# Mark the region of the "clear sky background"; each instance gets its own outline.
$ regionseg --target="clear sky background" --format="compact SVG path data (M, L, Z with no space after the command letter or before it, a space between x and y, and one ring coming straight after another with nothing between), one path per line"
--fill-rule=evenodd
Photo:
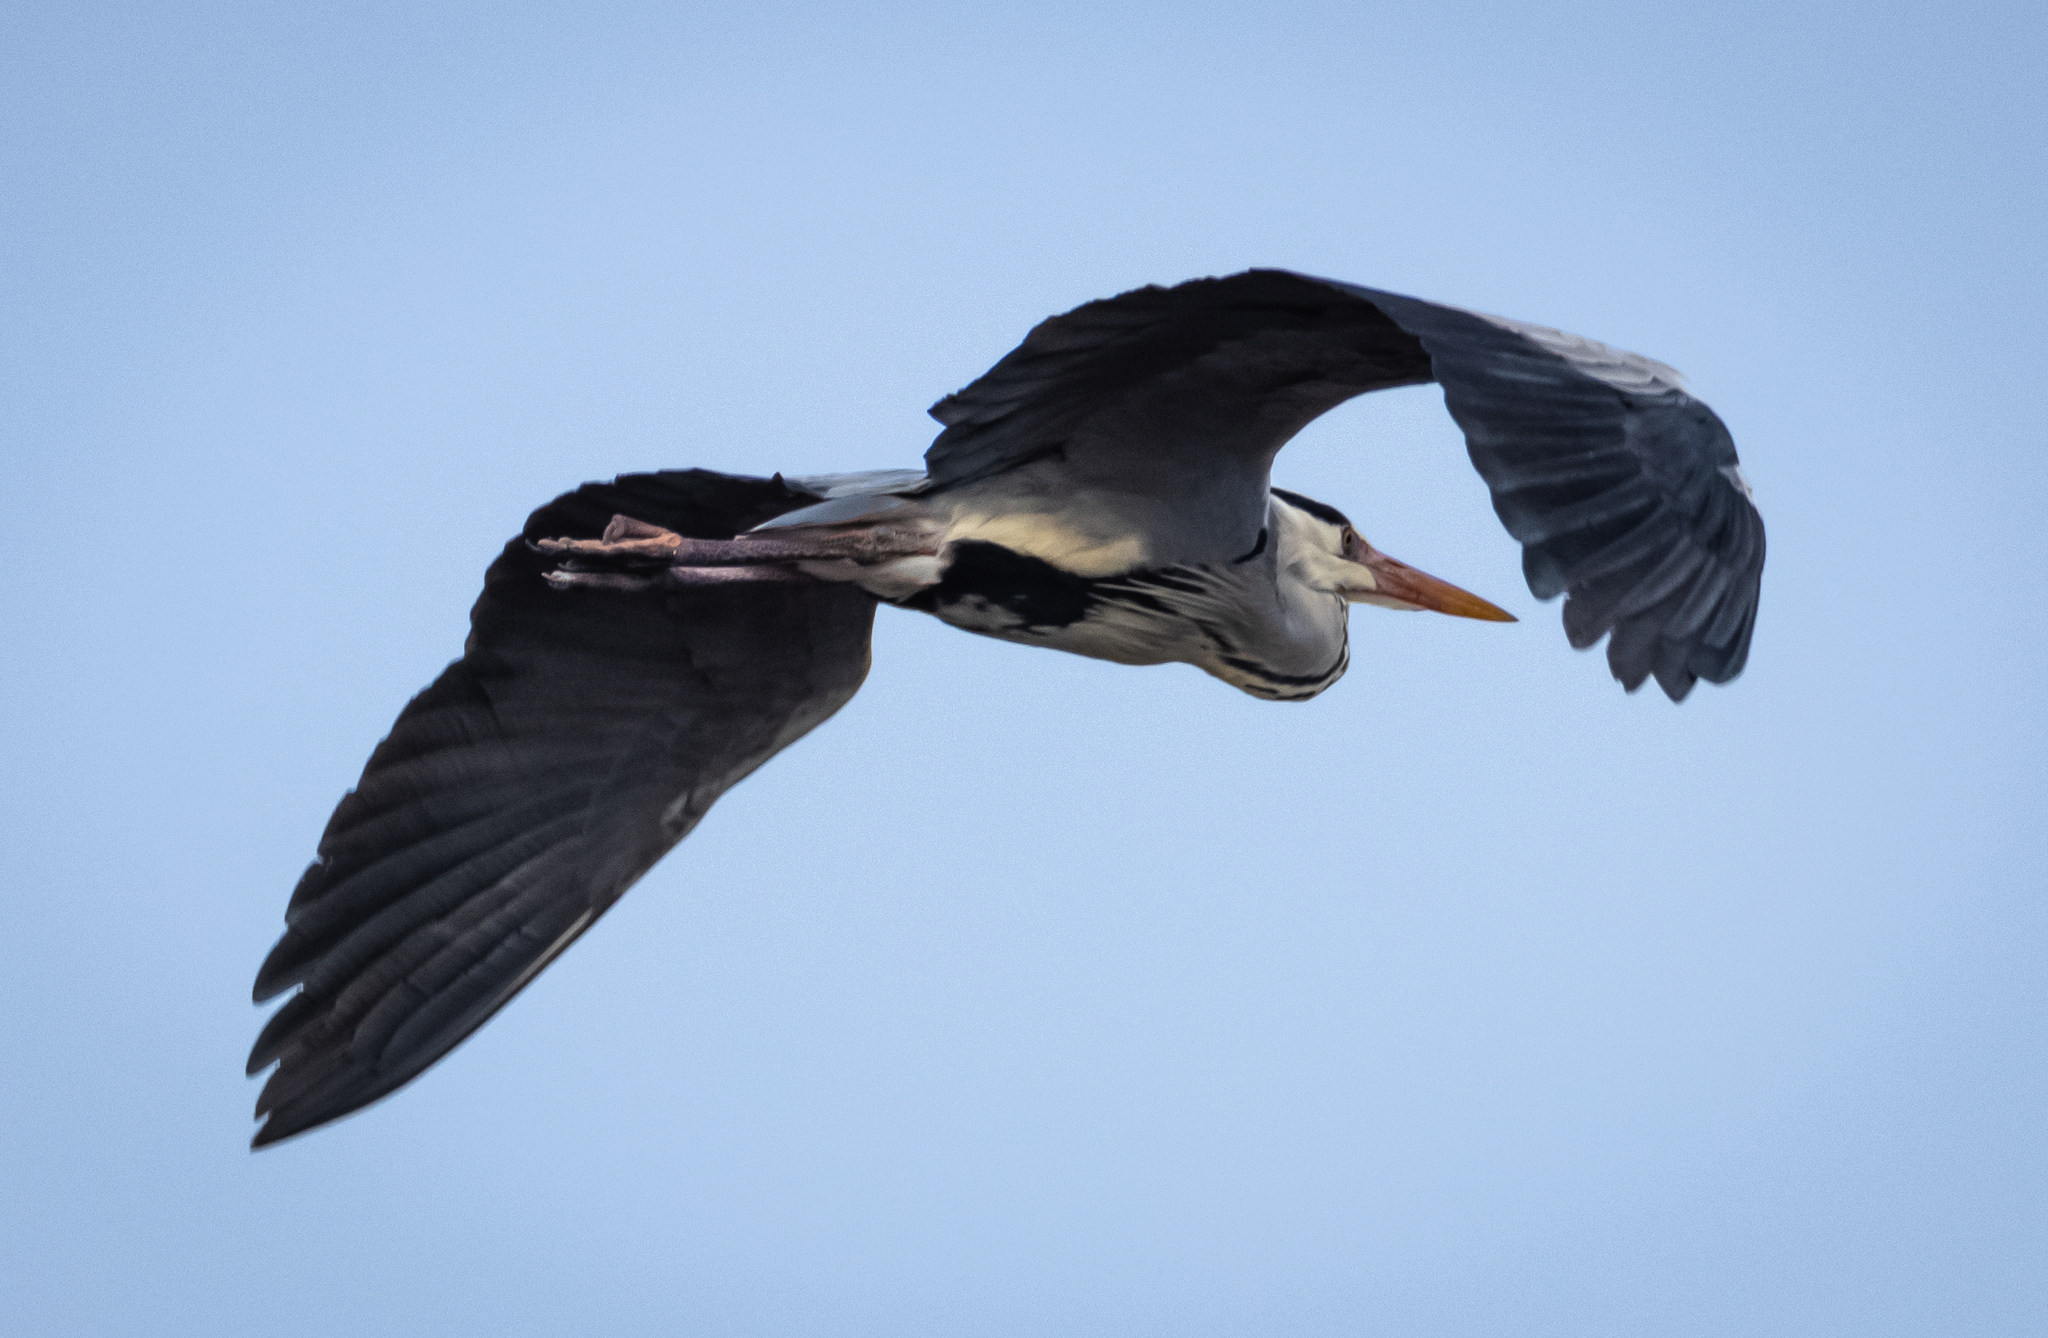
M2033 1335L2048 1331L2048 847L2044 810L2048 48L2039 5L1125 5L6 5L0 8L0 499L12 538L0 602L0 882L9 909L0 996L0 1329L16 1334L1361 1335ZM842 715L744 784L590 936L450 1061L366 1115L251 1156L248 986L328 813L402 703L459 650L483 566L532 507L581 480L660 466L798 472L914 465L934 430L923 409L997 359L1038 319L1099 295L1254 265L1284 265L1566 328L1674 363L1732 427L1771 531L1762 615L1747 676L1679 706L1622 692L1533 599L1433 387L1355 401L1283 454L1276 481L1344 507L1380 547L1507 605L1516 627L1356 609L1351 676L1308 706L1259 704L1188 668L1133 670L990 642L885 609L869 687Z

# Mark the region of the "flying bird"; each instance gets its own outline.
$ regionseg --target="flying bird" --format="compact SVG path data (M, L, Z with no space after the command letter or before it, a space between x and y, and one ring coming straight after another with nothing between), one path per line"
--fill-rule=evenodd
M724 791L837 711L864 681L877 604L922 611L969 632L1128 664L1189 663L1258 698L1293 702L1320 694L1346 672L1350 604L1512 621L1495 605L1379 552L1336 507L1270 485L1275 454L1308 422L1361 392L1437 382L1506 528L1523 546L1524 577L1537 598L1564 595L1563 625L1579 649L1606 638L1611 673L1631 692L1652 677L1672 700L1743 670L1758 604L1765 534L1727 429L1666 365L1546 328L1283 270L1256 270L1094 301L1043 323L987 373L931 410L943 427L918 470L768 479L683 469L588 484L538 509L487 571L462 657L407 705L334 812L254 985L258 1003L297 987L255 1041L248 1072L276 1065L257 1102L259 1147L347 1115L410 1081L480 1027L690 831Z

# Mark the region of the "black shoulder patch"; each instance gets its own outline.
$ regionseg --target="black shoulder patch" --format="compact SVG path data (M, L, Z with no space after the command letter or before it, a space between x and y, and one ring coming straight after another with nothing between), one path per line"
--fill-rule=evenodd
M1080 620L1096 601L1093 581L998 544L965 539L951 545L951 560L939 583L902 602L903 606L929 612L975 596L1011 613L1033 627L1066 627Z
M1268 528L1262 527L1258 534L1256 542L1252 549L1241 557L1233 560L1232 565L1239 565L1250 561L1258 557L1265 551L1268 541Z
M1287 490L1275 487L1270 492L1299 509L1331 524L1342 527L1352 524L1344 514L1327 504Z

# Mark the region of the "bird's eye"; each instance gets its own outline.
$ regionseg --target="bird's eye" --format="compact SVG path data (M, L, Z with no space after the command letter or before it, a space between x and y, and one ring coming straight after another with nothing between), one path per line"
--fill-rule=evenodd
M1358 544L1359 540L1357 533L1351 527L1345 526L1341 533L1341 551L1343 555L1348 556L1354 552Z

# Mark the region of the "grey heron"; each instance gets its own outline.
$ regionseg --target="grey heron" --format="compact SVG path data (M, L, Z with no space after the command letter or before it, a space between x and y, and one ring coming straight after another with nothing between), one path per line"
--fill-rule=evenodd
M1130 664L1188 662L1262 699L1305 700L1345 673L1351 603L1508 620L1490 603L1377 552L1336 508L1269 484L1276 452L1312 419L1363 391L1438 382L1538 598L1566 595L1562 621L1577 648L1606 639L1611 673L1631 692L1652 677L1672 700L1740 673L1750 644L1764 559L1764 531L1726 428L1665 365L1550 329L1285 271L1256 270L1094 301L1043 323L987 373L931 410L943 426L919 470L766 480L685 469L588 484L538 509L488 569L463 655L407 705L334 812L254 986L259 1003L297 986L260 1032L248 1072L276 1065L257 1102L259 1147L337 1119L401 1087L469 1036L591 925L737 782L838 710L864 681L877 604L919 610L983 635Z

